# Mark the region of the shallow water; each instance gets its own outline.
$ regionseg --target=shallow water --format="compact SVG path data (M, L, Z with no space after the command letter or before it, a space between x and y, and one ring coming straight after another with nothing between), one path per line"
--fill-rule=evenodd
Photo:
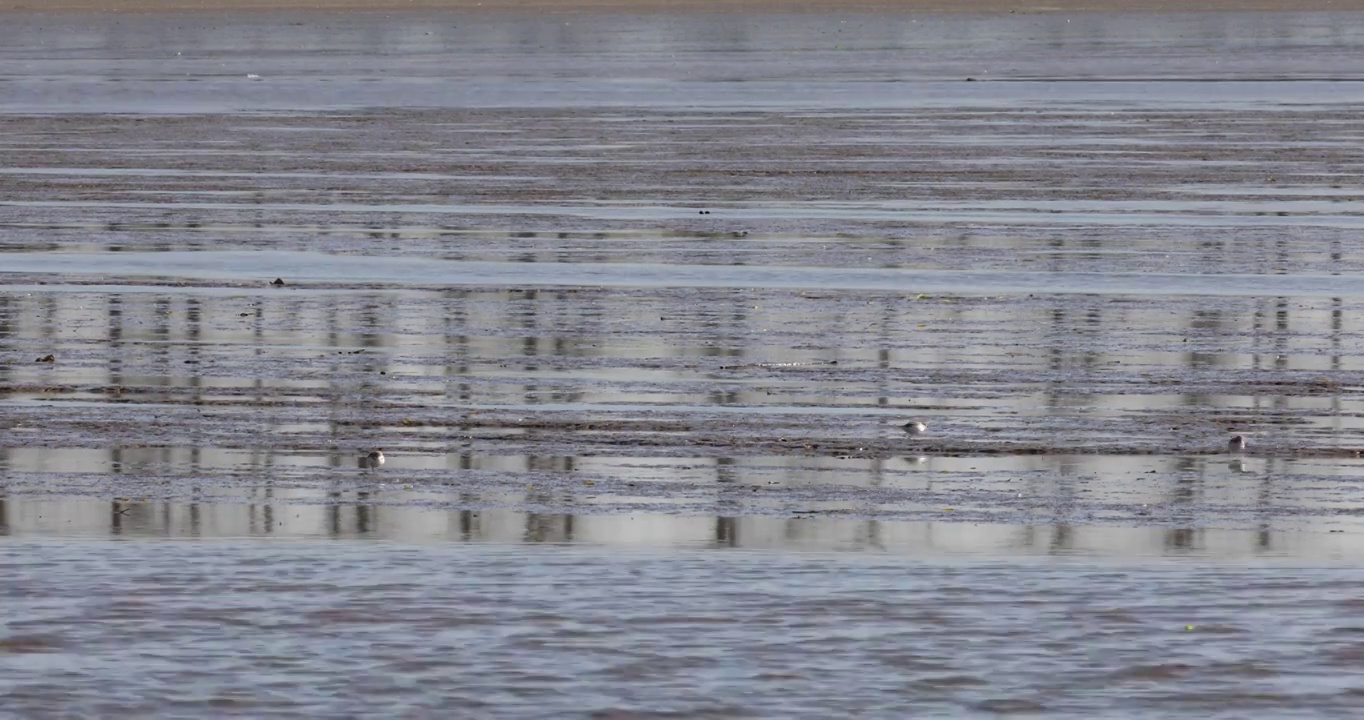
M9 711L32 717L60 708L79 713L274 717L449 712L518 716L739 717L935 714L967 716L1007 713L1087 718L1120 710L1127 715L1294 716L1349 714L1364 691L1356 673L1362 646L1357 612L1364 579L1358 568L1189 561L993 560L909 560L889 556L685 551L607 551L585 548L295 541L118 542L10 540L0 596L6 606L5 637L0 643L0 689Z
M306 716L467 708L485 715L896 716L914 714L1335 715L1358 704L1356 623L1364 438L1364 252L1358 247L1362 36L1352 15L1294 13L1143 15L447 16L19 16L0 30L0 572L1 696L19 714ZM357 457L381 446L389 459L380 470L358 469ZM1250 438L1246 454L1224 452L1231 433ZM929 432L910 438L898 427L916 417Z
M1070 103L1210 107L1357 103L1364 99L1356 19L1350 13L1188 13L1127 15L1106 13L890 14L852 11L831 13L563 14L428 13L119 15L108 19L77 15L16 15L0 29L6 67L0 74L8 112L285 112L397 107L496 108L804 108L1043 107Z
M1015 80L1071 69L1060 94L1026 109L1004 96L888 113L869 95L842 105L792 96L782 111L728 107L729 85L778 79L789 61L826 72L805 82L857 85L812 42L830 16L673 16L541 19L481 14L462 30L486 38L527 31L525 51L559 58L583 77L654 29L687 59L670 61L673 82L687 77L697 100L686 110L636 94L624 110L588 92L575 103L363 110L368 73L434 77L435 59L478 57L480 45L428 39L437 15L335 17L324 46L286 44L278 28L318 23L318 16L121 16L113 26L82 16L24 16L11 54L22 59L3 107L6 196L0 200L0 370L6 410L0 445L12 529L62 498L179 515L200 500L250 506L353 503L439 517L444 511L761 518L1149 527L1297 535L1352 529L1361 449L1360 276L1364 260L1355 243L1359 119L1347 91L1288 106L1280 96L1236 108L1147 86L1139 100L1112 105L1094 83L1134 77L1133 43L1156 42L1208 69L1211 86L1242 83L1267 70L1251 56L1278 55L1271 81L1347 80L1357 38L1324 14L1178 16L1178 26L1198 32L1167 37L1172 16L910 17L941 32L876 36L858 15L841 50L875 78L891 57L931 57L906 83L936 82L965 64L1008 55ZM294 112L174 115L188 83L228 81L206 71L205 58L251 54L299 68L346 67L353 74L307 80L353 89L349 113L312 112L303 91ZM200 71L101 84L81 101L105 112L134 97L149 114L66 114L58 91L40 116L20 114L25 83L66 84L110 54L151 69L126 38L181 33L194 40ZM535 74L510 66L454 62L461 72L492 73L512 91ZM534 40L548 21L595 40L556 45ZM391 459L381 473L356 473L355 456L382 445ZM238 517L209 535L274 531ZM702 69L729 64L728 51L753 56L726 79ZM1104 59L1081 71L1056 59L1076 50ZM1232 432L1251 437L1245 458L1220 452ZM913 416L930 421L930 433L908 439L897 426ZM1156 65L1165 81L1190 80L1186 65ZM54 55L48 35L95 52ZM970 53L943 38L979 38ZM84 530L109 531L103 511Z

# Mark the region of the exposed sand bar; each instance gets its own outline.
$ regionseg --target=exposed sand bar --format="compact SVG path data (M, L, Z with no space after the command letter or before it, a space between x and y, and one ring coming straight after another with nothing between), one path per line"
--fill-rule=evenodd
M345 0L127 0L0 0L0 12L17 11L68 12L159 12L228 11L370 11L387 12L411 10L566 12L609 11L654 11L719 12L779 10L783 11L856 12L874 11L999 13L1004 12L1180 12L1267 11L1364 11L1364 0L1208 0L1195 4L1174 0L975 0L969 3L950 0L854 0L850 2L819 2L815 0Z

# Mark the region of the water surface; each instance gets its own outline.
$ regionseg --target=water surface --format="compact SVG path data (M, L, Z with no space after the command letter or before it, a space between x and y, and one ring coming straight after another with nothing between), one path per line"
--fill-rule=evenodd
M989 715L1340 716L1359 704L1360 476L1364 438L1360 213L1362 25L1344 13L909 15L859 14L478 16L399 14L20 15L0 23L0 566L0 693L18 714L299 717L342 714L650 717ZM381 446L385 467L364 471L355 459ZM1248 453L1225 452L1230 434L1249 437ZM898 426L926 419L930 431L910 438Z
M1360 571L1351 567L1148 560L1121 564L1083 560L907 560L885 556L687 551L607 553L589 548L294 542L109 542L11 540L1 596L6 606L0 686L8 708L25 715L51 712L195 714L283 717L380 712L425 713L451 710L514 716L795 716L927 714L966 716L1012 713L1089 717L1119 708L1131 715L1197 714L1217 717L1348 714L1364 691L1358 678Z
M824 13L619 13L604 14L306 13L156 15L16 14L0 27L6 112L212 113L252 111L284 112L421 107L565 108L588 107L916 109L925 107L1016 108L1069 104L1203 108L1357 103L1364 98L1359 31L1351 13L1104 13L934 14L851 11Z

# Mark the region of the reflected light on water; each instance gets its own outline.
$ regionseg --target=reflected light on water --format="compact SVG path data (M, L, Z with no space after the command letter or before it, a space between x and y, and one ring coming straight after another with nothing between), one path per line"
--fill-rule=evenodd
M1355 13L857 13L433 13L5 15L0 30L0 488L0 694L6 714L105 717L898 717L1020 714L1049 717L1351 717L1360 708L1361 452L1364 448L1364 249L1357 237L1364 50ZM382 446L383 468L356 468L357 456ZM1231 435L1248 438L1246 453L1226 453Z

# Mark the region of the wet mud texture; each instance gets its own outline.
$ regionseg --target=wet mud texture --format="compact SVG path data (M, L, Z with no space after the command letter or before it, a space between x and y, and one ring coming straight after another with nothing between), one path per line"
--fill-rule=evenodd
M1230 527L1339 527L1358 515L1361 294L1321 292L1364 268L1356 242L1360 116L1352 107L1222 111L667 112L654 110L394 111L337 115L0 117L8 145L0 249L16 263L65 259L62 272L4 272L0 310L0 461L10 497L77 496L257 503L264 492L279 502L363 503L461 509L500 507L564 513L658 512ZM260 251L258 277L212 276L217 252ZM472 269L442 278L383 272L384 263L410 258ZM862 288L836 280L833 270L905 272L902 287ZM306 274L338 257L365 257L379 275ZM356 470L356 455L383 446L391 461L376 473ZM154 262L167 251L203 253L202 269ZM1221 452L1232 432L1251 438L1244 458ZM736 274L716 288L678 281L724 271ZM924 271L945 272L949 288L916 286ZM897 426L917 417L931 430L909 438ZM137 258L137 272L107 272L121 256ZM479 282L480 262L500 269L497 282ZM541 273L521 286L507 266ZM1222 290L1216 283L1246 277L1250 286Z
M1362 262L1345 244L1364 223L1358 180L1347 173L1361 162L1359 105L1230 111L1090 110L981 110L743 112L739 111L577 110L382 111L317 116L6 116L0 122L7 139L1 250L117 247L121 251L272 249L486 260L554 259L679 264L990 270L1315 275L1358 273Z

